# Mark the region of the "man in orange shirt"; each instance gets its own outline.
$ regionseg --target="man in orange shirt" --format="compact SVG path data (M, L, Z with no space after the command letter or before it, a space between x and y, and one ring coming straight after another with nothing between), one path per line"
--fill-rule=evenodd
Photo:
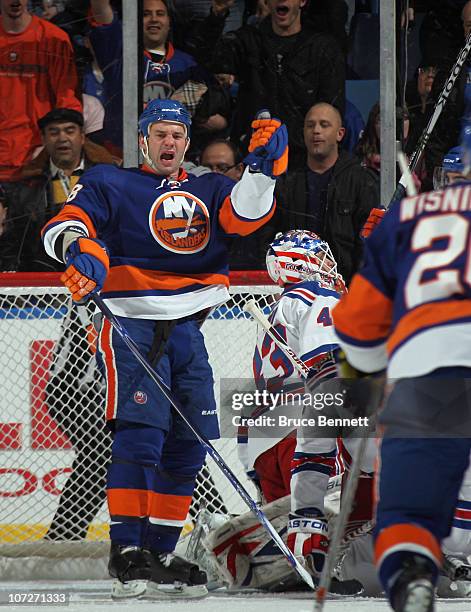
M36 148L42 145L40 132L37 126L38 119L56 107L68 108L82 112L82 105L76 95L77 76L73 58L73 50L67 34L59 28L47 21L30 14L27 9L28 0L0 0L1 13L0 18L0 179L8 193L11 189L7 184L19 179L21 167L30 160Z

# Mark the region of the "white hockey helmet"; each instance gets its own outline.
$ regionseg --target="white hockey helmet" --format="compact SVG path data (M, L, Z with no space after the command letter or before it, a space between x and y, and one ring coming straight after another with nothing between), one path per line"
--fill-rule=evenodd
M337 264L330 249L329 245L313 232L306 230L290 230L284 233L278 233L270 245L266 257L266 264L268 273L273 281L280 286L296 283L306 280L314 280L326 284L333 289L342 292L346 290L342 277L337 270Z

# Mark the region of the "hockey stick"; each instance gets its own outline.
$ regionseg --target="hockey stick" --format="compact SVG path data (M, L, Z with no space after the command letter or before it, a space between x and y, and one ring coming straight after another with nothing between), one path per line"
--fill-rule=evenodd
M409 164L409 171L413 173L422 157L423 153L435 126L448 99L450 93L471 49L471 32L467 38L465 45L460 51L456 62L453 67L436 104L432 115L420 138L417 146L411 157ZM407 180L403 173L390 202L388 208L395 200L399 200L403 198L406 192Z
M413 196L417 195L417 192L413 177L408 165L406 156L402 150L397 151L397 158L398 162L402 175L404 178L405 189L408 196Z
M351 511L361 470L361 466L366 450L368 438L364 435L361 439L357 452L353 459L348 479L341 499L340 510L335 523L332 536L330 540L328 553L323 567L318 587L315 594L315 601L314 612L322 612L327 594L330 586L332 575L337 563L338 554L343 539L343 535L348 517Z
M283 338L256 304L255 300L248 300L244 306L244 310L252 315L252 316L263 328L289 360L296 370L300 373L303 378L307 379L311 373L311 369L303 362L287 344Z
M138 346L114 314L110 310L99 295L92 295L91 298L101 312L121 338L135 357L169 402L193 433L224 474L251 511L256 515L265 529L284 555L289 563L298 573L303 580L313 589L315 588L311 575L305 570L286 545L264 513L257 505L248 492L212 444L198 429L187 416L179 402L170 389L148 362L141 352Z

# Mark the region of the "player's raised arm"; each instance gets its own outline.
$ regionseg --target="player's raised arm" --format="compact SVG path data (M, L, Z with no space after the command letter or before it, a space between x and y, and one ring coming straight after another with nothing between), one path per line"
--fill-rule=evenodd
M274 191L277 177L286 172L288 164L288 134L286 126L277 119L272 119L268 111L260 111L252 124L253 132L249 147L249 153L244 160L247 167L241 179L234 187L230 195L221 208L219 218L220 224L227 233L235 233L241 235L249 234L256 230L264 224L273 216L275 209Z

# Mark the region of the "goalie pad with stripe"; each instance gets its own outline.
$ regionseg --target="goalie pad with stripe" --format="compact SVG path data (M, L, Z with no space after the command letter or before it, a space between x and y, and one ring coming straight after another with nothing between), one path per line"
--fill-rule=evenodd
M216 568L222 580L232 587L243 587L263 589L284 588L300 583L297 575L291 568L284 557L256 518L250 511L228 521L208 534L203 543L211 558L211 566ZM262 507L263 511L286 543L288 535L287 531L290 509L290 496L286 496ZM338 500L340 496L341 476L330 479L325 505L328 515L336 514L338 508Z

